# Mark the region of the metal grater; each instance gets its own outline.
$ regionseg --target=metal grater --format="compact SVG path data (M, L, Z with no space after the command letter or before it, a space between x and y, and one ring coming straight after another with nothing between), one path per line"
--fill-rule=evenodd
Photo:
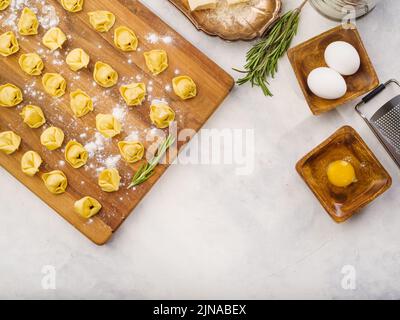
M380 85L367 95L362 100L355 108L358 113L364 120L376 136L400 169L400 95L393 98L380 108L370 119L360 110L361 106L367 103L384 90L385 90L388 85L394 84L400 87L400 83L396 80L392 79L385 83Z

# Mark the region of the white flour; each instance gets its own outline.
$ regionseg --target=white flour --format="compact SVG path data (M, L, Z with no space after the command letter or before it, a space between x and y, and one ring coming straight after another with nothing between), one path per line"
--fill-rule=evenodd
M3 20L2 27L11 27L16 33L17 29L17 23L19 18L20 12L24 7L30 7L37 16L39 22L42 28L47 29L57 26L59 23L59 18L55 9L52 5L47 4L45 1L31 0L13 0L10 5L6 12L0 16L0 20Z

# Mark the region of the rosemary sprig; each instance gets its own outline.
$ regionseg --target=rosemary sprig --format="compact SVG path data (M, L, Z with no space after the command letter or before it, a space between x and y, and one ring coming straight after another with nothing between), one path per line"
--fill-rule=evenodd
M268 86L269 84L268 79L269 77L273 78L278 70L278 61L285 53L289 48L293 38L297 33L301 11L308 0L304 0L302 4L297 8L286 13L280 18L266 34L264 38L257 43L247 52L246 59L246 63L243 70L233 69L236 71L247 74L245 76L237 80L237 84L240 85L250 82L252 87L256 86L260 87L266 96L271 96L273 95Z
M129 184L128 189L132 188L141 184L148 180L154 173L154 169L159 163L169 147L173 145L175 141L175 139L172 135L168 135L168 136L160 145L154 157L147 163L142 165L135 174L130 185Z

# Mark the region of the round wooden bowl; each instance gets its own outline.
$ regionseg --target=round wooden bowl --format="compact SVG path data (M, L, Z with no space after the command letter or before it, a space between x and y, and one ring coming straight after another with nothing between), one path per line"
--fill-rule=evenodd
M227 4L223 1L218 4L216 9L191 12L188 4L188 0L168 0L174 5L194 24L196 28L210 35L219 37L225 40L231 41L242 40L251 40L263 35L266 31L278 18L282 5L281 0L252 0L247 4L240 4L232 8L228 8Z

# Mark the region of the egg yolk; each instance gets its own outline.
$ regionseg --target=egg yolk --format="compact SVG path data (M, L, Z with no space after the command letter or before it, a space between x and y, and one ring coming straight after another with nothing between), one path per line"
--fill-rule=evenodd
M331 163L328 167L327 172L328 179L331 184L338 187L347 187L356 181L356 176L354 168L349 162L343 160L339 160Z

